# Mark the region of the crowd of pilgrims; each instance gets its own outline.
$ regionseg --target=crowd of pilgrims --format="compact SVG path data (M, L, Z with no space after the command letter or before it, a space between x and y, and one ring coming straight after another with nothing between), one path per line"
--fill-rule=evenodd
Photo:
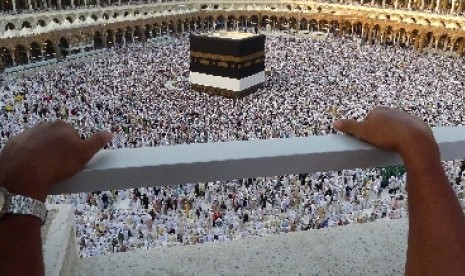
M431 127L463 125L465 64L463 59L418 53L409 49L365 43L352 37L318 39L273 35L266 38L266 68L269 73L262 89L238 101L190 91L189 80L189 45L187 36L172 37L171 42L163 45L149 44L134 44L108 50L106 56L85 62L63 65L55 69L20 77L6 76L0 84L0 145L4 145L11 136L40 122L60 119L70 122L86 137L96 130L109 130L115 135L110 148L169 146L179 144L221 142L239 140L289 138L334 133L331 124L337 117L361 119L375 106L381 105L400 108L422 117ZM380 169L374 168L270 177L158 187L125 190L52 196L46 200L50 203L69 203L75 206L77 243L82 257L129 251L133 249L227 241L243 238L369 222L378 219L391 219L404 217L408 214L404 175L391 176L385 189L381 187L382 178ZM463 191L465 181L464 164L460 161L443 162L451 183L464 206Z

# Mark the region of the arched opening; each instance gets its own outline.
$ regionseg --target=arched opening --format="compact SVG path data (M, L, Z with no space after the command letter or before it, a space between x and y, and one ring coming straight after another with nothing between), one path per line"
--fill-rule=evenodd
M184 32L190 32L190 21L187 17L183 22L184 28Z
M332 20L329 25L328 30L328 31L332 33L336 33L339 32L340 29L339 22L335 20Z
M412 31L410 35L410 45L414 46L415 48L419 45L417 45L419 40L419 31L415 29L415 30Z
M240 16L239 19L238 24L238 28L242 29L246 27L247 25L247 18L244 16Z
M7 23L5 27L5 31L10 30L15 30L15 25L12 23Z
M6 68L15 66L14 65L12 56L10 52L7 48L3 47L4 48L0 48L0 58L3 62L3 66Z
M259 17L257 15L253 15L250 17L250 21L251 25L250 27L258 27L259 21Z
M141 42L146 42L143 39L143 33L140 27L138 26L137 25L134 29L133 38L134 41Z
M105 47L104 44L104 42L102 34L98 31L97 30L94 34L94 49L101 49Z
M444 35L440 36L437 42L436 48L439 50L443 50L445 51L447 50L448 40L448 36L446 34L442 34Z
M152 26L148 24L146 25L145 26L144 31L146 39L151 39L153 37L152 30Z
M69 53L69 45L67 40L65 39L67 38L62 37L60 40L58 47L60 48L63 58L67 58L66 57Z
M43 51L44 49L44 55L46 60L56 58L56 54L55 49L52 42L50 40L46 40L43 45L44 45Z
M291 19L290 17L289 24L289 29L296 30L298 29L297 22L297 21L293 16Z
M363 26L361 22L356 22L356 23L352 25L353 33L359 36L361 36L363 31Z
M22 29L25 28L32 28L31 23L27 21L24 21L22 24Z
M457 53L462 56L464 51L464 45L465 39L462 37L459 38L455 40L453 47L453 51Z
M160 36L161 31L161 27L157 24L154 24L153 28L152 29L152 37L156 37Z
M263 17L262 15L261 21L261 25L262 27L266 27L267 24L270 23L271 20L270 20L268 16L264 15Z
M432 32L429 32L424 36L423 45L421 45L421 48L429 47L433 47L434 41L434 36Z
M30 46L30 58L31 62L35 62L40 61L43 59L41 50L39 44L36 42L32 42Z
M27 50L23 45L17 45L15 48L14 53L17 66L18 65L24 65L29 63L28 57Z
M37 25L43 27L47 26L46 25L45 21L41 19L39 20L38 21Z
M235 16L229 15L231 16L228 16L226 24L226 28L229 30L233 30L236 29L237 24L237 20Z
M125 37L126 43L131 43L135 42L133 40L132 30L129 26L125 31Z
M115 35L113 30L110 29L106 31L105 34L107 42L107 47L110 48L114 47L115 45Z
M175 23L172 21L170 21L168 25L168 34L171 35L175 33Z
M329 21L327 21L323 19L324 20L320 20L318 23L319 26L318 31L323 32L329 32L330 26L328 22Z
M176 27L177 33L182 33L183 29L183 23L179 18L176 22Z
M270 18L271 22L270 22L272 29L274 29L278 26L277 25L278 20L276 16L271 16Z
M309 23L309 30L312 32L318 31L319 30L319 26L318 22L314 19L310 19L312 20L309 20L308 25Z
M388 45L393 45L393 34L394 36L393 30L391 26L387 26L386 28L385 26L384 37L384 43Z
M308 27L308 22L306 18L302 18L300 22L300 26L299 29L302 30L306 30L310 29Z
M118 45L123 45L124 43L124 39L125 33L122 29L118 29L115 34L115 46Z
M221 29L225 29L226 28L225 24L226 25L225 19L223 15L219 15L216 20L215 25L214 23L214 28L217 30Z

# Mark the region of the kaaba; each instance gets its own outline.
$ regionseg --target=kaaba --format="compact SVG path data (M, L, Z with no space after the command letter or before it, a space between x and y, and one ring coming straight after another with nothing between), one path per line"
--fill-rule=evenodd
M228 32L217 32L209 34L190 35L190 82L193 90L233 98L239 98L252 93L262 86L265 79L265 36L250 33Z

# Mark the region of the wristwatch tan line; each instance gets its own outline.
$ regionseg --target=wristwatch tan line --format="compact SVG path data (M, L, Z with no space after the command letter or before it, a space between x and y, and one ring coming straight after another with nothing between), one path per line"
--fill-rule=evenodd
M41 201L26 196L13 194L8 191L5 187L0 186L0 224L2 218L6 215L10 214L19 215L29 215L34 216L42 220L42 224L44 224L47 216L47 211L45 203Z

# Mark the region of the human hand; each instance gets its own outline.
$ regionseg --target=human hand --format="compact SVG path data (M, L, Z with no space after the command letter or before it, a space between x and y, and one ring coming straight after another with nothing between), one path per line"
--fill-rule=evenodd
M0 186L4 186L11 192L17 194L25 195L39 200L44 201L50 188L55 184L72 176L84 168L85 164L93 157L93 155L111 141L112 137L111 133L105 132L96 133L86 140L81 139L78 132L70 125L62 121L58 121L50 123L42 123L19 134L10 139L6 146L0 153Z
M380 148L400 153L406 163L412 160L416 160L426 154L439 158L439 152L432 131L420 118L406 113L400 110L383 107L377 107L371 111L363 121L359 122L346 119L334 121L333 126L336 130L347 133L364 140Z

